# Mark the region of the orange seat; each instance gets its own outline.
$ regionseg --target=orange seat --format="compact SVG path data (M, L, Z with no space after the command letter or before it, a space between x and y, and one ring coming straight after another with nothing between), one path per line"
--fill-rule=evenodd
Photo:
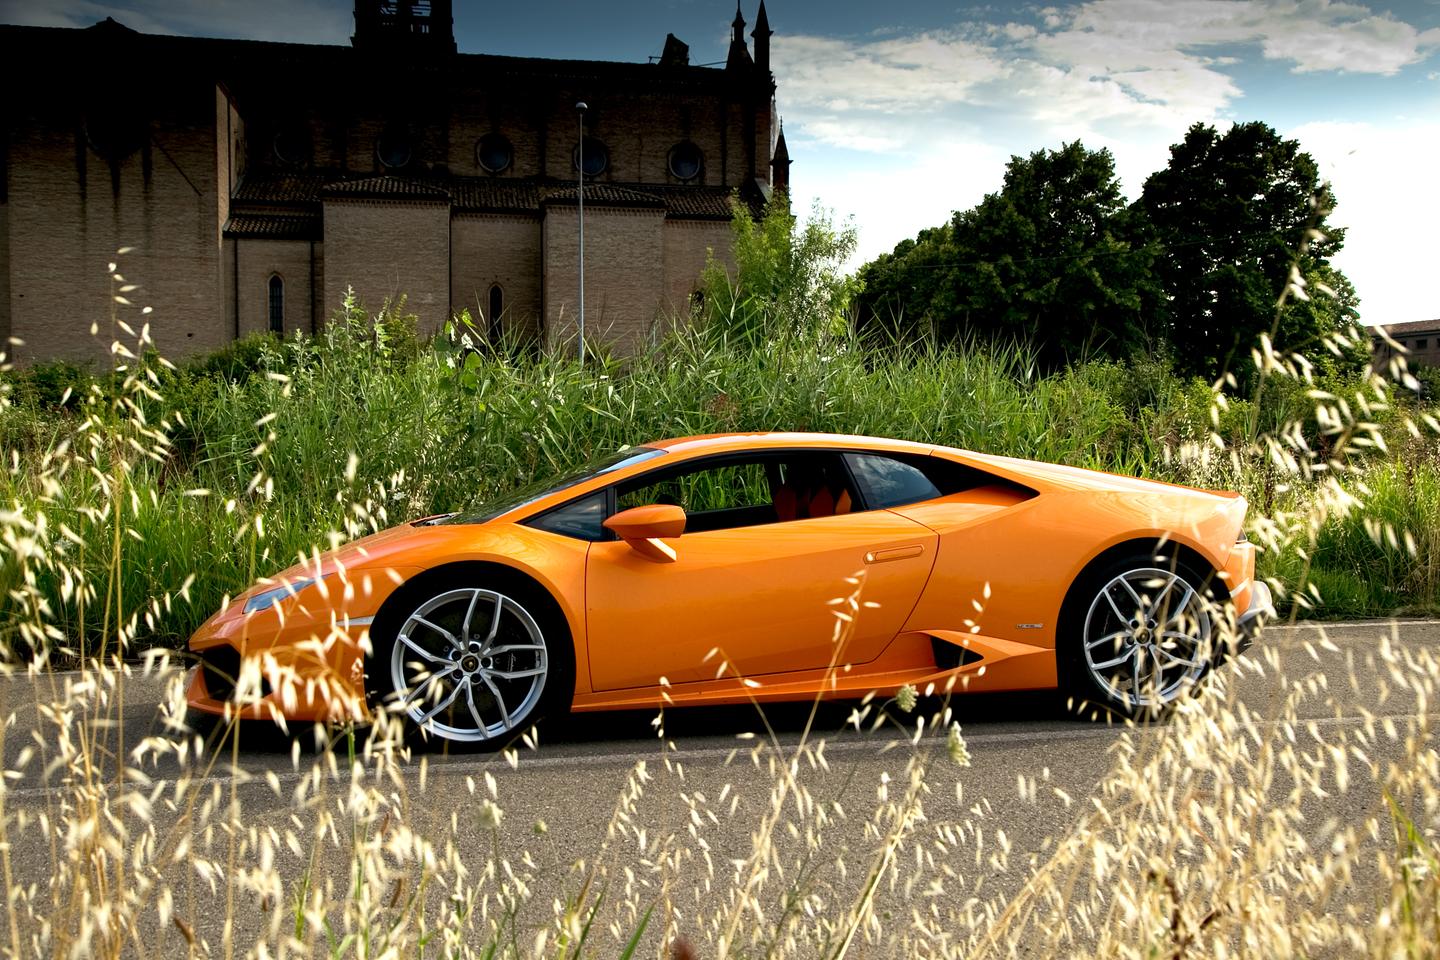
M797 495L794 489L787 485L782 485L776 489L773 499L778 522L787 522L797 518L799 505Z

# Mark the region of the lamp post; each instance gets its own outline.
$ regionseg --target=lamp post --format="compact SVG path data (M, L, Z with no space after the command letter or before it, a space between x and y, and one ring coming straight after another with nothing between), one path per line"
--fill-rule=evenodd
M588 105L583 101L578 101L576 105L579 121L579 138L577 146L577 197L579 236L579 360L582 368L585 360L584 241L584 153L583 149L584 135L584 118Z

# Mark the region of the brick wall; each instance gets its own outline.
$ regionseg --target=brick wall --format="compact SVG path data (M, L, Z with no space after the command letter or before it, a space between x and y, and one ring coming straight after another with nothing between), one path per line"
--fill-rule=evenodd
M506 333L528 338L539 334L542 305L542 227L538 218L526 216L466 213L456 215L451 227L453 258L450 299L452 312L467 308L482 330L489 330L490 290L497 283L501 288L503 306L501 324Z
M733 235L729 222L669 220L665 224L663 233L664 297L661 308L666 318L684 320L689 318L691 295L698 290L701 275L712 251L715 258L728 264L732 261Z
M4 353L8 361L14 352L8 343L8 339L11 335L10 310L10 241L8 223L8 203L0 201L0 352ZM4 177L4 171L0 168L0 177Z
M591 106L587 116L587 133L605 142L610 158L610 167L596 179L603 181L658 183L679 182L668 172L668 152L679 141L689 139L700 148L704 157L703 175L693 182L708 185L739 185L744 179L744 139L740 133L741 108L710 97L675 95L641 95L599 90L584 95L565 93L555 95L547 119L549 135L545 174L553 178L574 180L573 154L579 133L574 102L582 98ZM521 145L515 136L511 136L519 155ZM726 122L736 125L726 131Z
M450 295L450 208L448 202L410 202L330 198L324 204L325 263L324 268L324 314L327 318L342 306L347 285L353 286L358 297L371 312L379 310L383 302L404 293L408 296L407 309L419 317L421 335L433 334L448 318Z
M283 319L285 332L315 332L328 316L323 313L324 305L312 286L312 245L310 241L247 239L227 242L236 245L234 252L238 265L239 327L241 336L270 329L269 298L270 277L278 275L283 285ZM315 251L317 287L320 283L319 260L323 253Z
M1402 353L1392 348L1379 336L1373 336L1374 362L1379 369L1386 369L1393 356L1404 356L1409 369L1420 367L1440 367L1440 321L1413 321L1396 324L1384 325L1390 337L1408 352Z
M219 256L215 133L212 97L207 110L186 116L178 111L148 120L149 146L122 159L113 182L110 166L85 140L78 116L57 114L19 117L10 131L9 165L10 301L12 334L27 343L17 351L18 358L65 358L109 363L109 282L105 268L120 246L135 248L119 261L127 282L141 284L130 299L155 308L149 319L158 348L169 357L216 349L230 338L224 319ZM93 320L101 325L101 335L92 339L87 330ZM121 315L139 322L139 311Z
M663 211L602 207L586 208L585 320L587 341L605 340L610 348L622 355L639 351L653 334L664 295L663 273L649 265L663 263ZM574 344L578 325L578 253L577 212L574 206L556 204L547 206L544 217L544 248L545 334L549 344Z

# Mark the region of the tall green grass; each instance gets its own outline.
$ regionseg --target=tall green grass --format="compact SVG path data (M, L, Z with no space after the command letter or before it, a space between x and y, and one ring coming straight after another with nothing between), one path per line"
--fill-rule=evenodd
M139 355L122 376L97 379L61 366L8 374L10 401L0 412L4 460L0 498L14 517L32 522L29 564L11 549L0 560L0 588L33 575L58 633L93 650L107 626L85 618L86 596L66 589L65 563L45 564L44 555L82 564L91 584L111 581L124 598L169 597L154 610L137 610L139 639L178 646L223 600L315 546L427 514L461 509L573 468L598 454L663 437L729 431L806 430L890 436L1214 487L1240 488L1265 517L1302 513L1323 479L1280 474L1264 453L1221 453L1208 439L1213 432L1238 452L1248 431L1285 422L1310 401L1304 384L1274 386L1256 402L1220 399L1209 384L1177 378L1164 363L1090 363L1040 377L1022 347L904 347L826 336L785 349L753 349L713 332L679 332L642 357L583 368L569 356L479 347L462 324L433 344L417 344L398 310L371 317L354 305L317 338L252 339L178 369L153 356ZM1377 403L1372 413L1393 441L1342 482L1365 500L1363 508L1326 515L1310 560L1292 539L1263 557L1262 572L1293 584L1305 574L1321 589L1307 601L1317 615L1341 617L1436 609L1440 467L1432 432L1406 433L1417 412ZM99 509L117 482L125 487L125 564L114 564L116 518ZM1335 397L1365 391L1359 381L1322 384ZM1304 443L1323 445L1322 425L1312 419Z

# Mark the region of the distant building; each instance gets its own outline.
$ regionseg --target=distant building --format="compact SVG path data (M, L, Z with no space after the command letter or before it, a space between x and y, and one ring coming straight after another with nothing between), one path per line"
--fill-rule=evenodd
M1390 338L1409 352L1404 355L1409 367L1423 366L1440 367L1440 319L1435 320L1407 322L1382 326ZM1372 336L1374 347L1374 359L1378 368L1387 365L1392 356L1398 353L1377 333Z
M709 250L727 260L732 196L755 211L772 190L787 188L788 158L776 118L768 20L762 2L749 47L738 8L725 67L691 66L686 45L670 36L657 63L549 60L458 53L454 41L450 0L356 0L354 34L348 47L142 35L110 19L85 29L0 27L0 331L23 340L19 360L102 357L110 338L87 332L109 301L105 263L127 245L127 279L144 285L135 298L153 306L154 339L168 356L211 350L253 330L314 331L337 309L349 284L372 310L402 292L428 332L466 306L490 332L572 342L578 313L577 174L580 100L585 103L586 334L623 351L636 349L666 317L685 314Z

